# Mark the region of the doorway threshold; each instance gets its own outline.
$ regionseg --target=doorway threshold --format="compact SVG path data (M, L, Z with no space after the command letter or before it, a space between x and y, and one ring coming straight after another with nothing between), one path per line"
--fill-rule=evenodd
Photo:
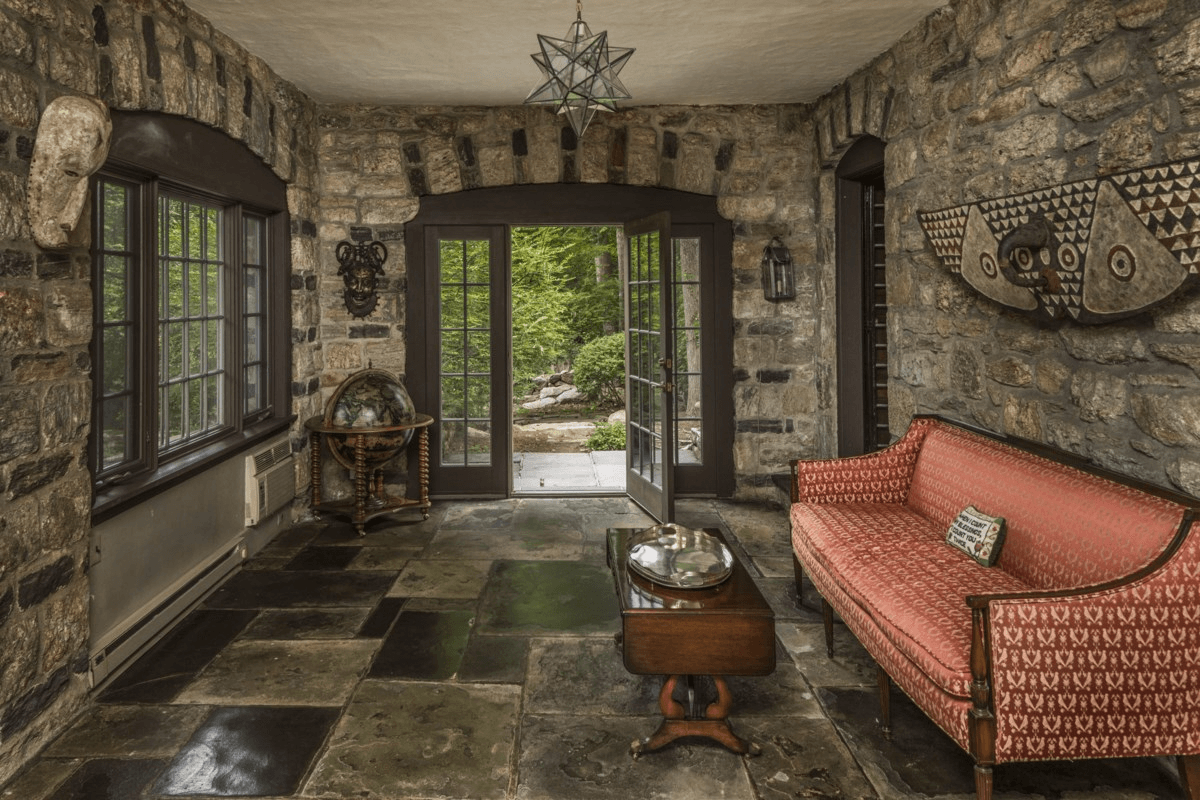
M624 451L593 451L582 453L516 453L513 457L513 494L623 494L625 490L626 455Z

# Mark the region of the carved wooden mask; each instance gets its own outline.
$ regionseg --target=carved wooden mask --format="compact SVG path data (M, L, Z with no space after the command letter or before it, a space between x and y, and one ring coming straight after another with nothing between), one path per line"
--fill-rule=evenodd
M1036 316L1073 319L1082 323L1101 323L1125 318L1160 304L1200 280L1200 161L1184 161L1148 168L918 214L919 222L941 261L977 291L1000 304Z

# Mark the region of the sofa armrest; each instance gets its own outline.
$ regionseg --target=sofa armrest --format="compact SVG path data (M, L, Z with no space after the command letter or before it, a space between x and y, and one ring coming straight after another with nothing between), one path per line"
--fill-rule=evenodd
M938 422L930 418L915 418L903 436L886 448L864 455L831 459L791 460L791 502L827 503L874 502L903 503L907 497L920 447L930 427Z
M1200 534L1191 535L1191 515L1189 511L1174 541L1154 562L1124 579L1083 589L969 597L982 651L972 658L973 677L987 706L975 705L980 716L993 715L996 761L1044 759L1130 757L1200 753L1200 627Z

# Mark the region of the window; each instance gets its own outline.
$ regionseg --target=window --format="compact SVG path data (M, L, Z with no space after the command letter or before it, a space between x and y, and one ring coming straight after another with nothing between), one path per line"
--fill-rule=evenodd
M289 379L286 212L259 206L156 170L113 157L94 179L92 273L94 292L94 420L90 456L97 497L93 512L123 508L139 498L286 427Z

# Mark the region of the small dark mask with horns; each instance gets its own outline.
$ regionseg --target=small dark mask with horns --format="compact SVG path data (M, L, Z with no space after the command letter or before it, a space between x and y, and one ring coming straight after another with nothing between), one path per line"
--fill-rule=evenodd
M378 300L376 292L377 278L384 274L383 265L387 257L387 249L380 241L354 244L348 241L342 241L336 246L335 255L340 265L337 274L343 278L345 285L343 296L347 308L353 317L362 318L371 314L376 307Z

